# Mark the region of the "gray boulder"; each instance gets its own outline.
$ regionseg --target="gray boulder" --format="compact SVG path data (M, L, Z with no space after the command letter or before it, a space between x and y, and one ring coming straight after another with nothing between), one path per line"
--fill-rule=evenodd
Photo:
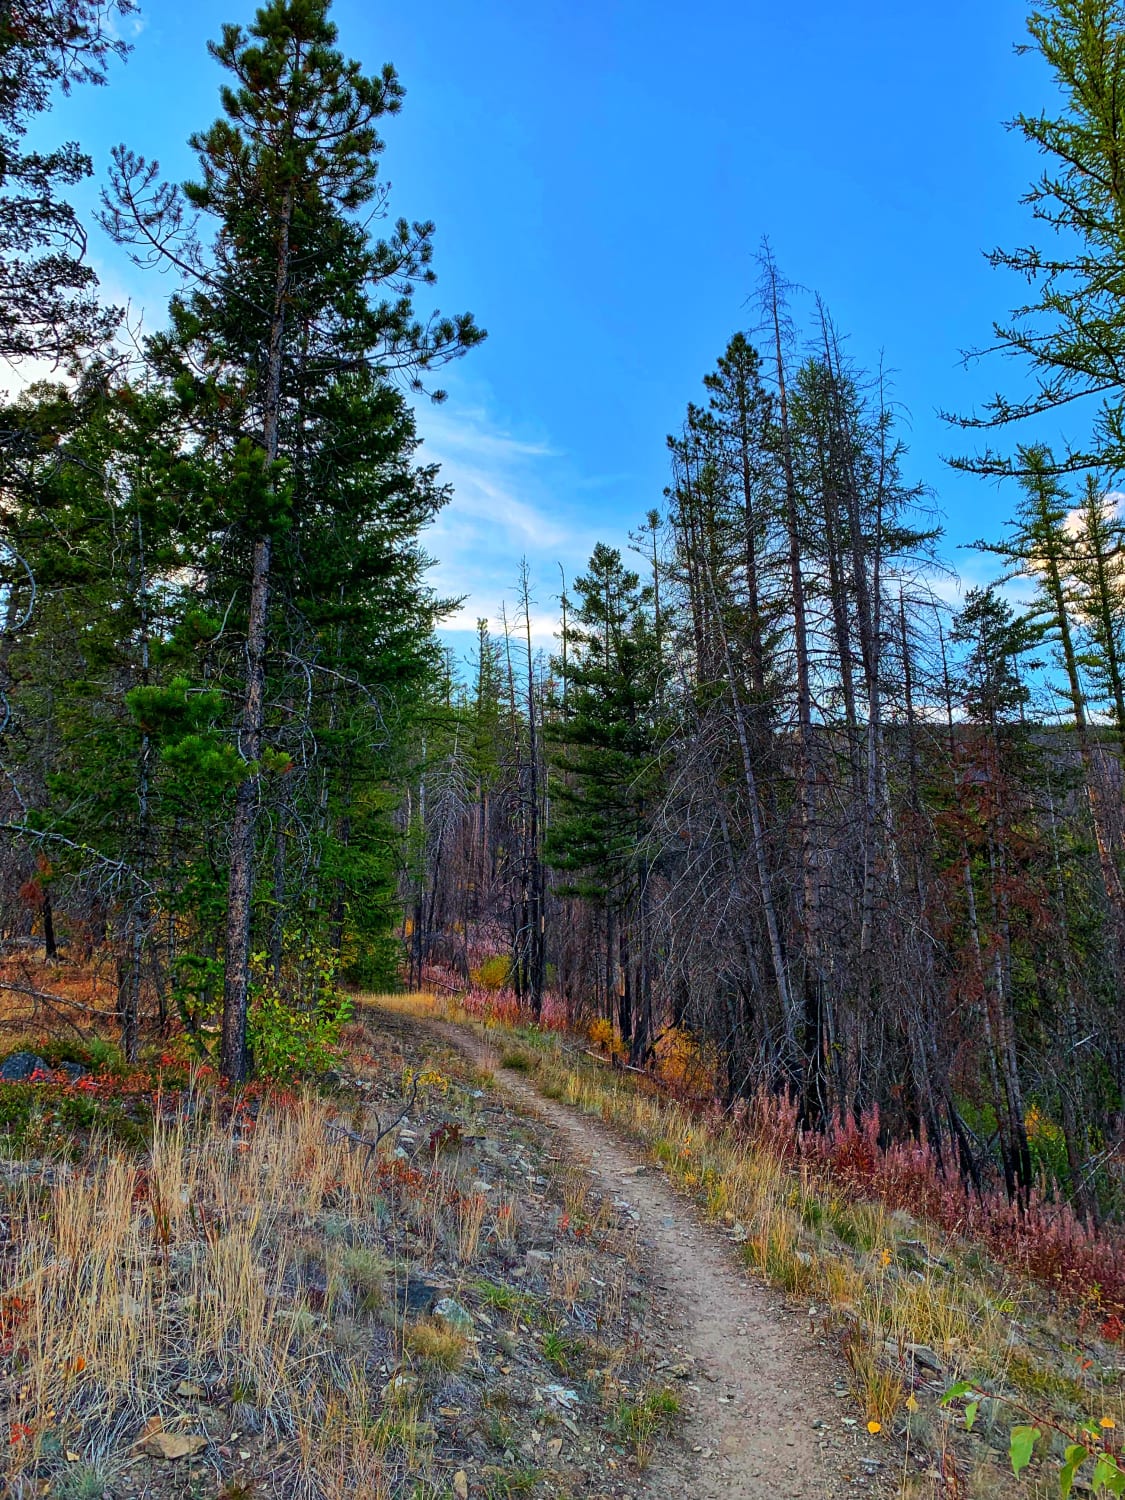
M36 1071L49 1072L51 1067L45 1060L32 1053L25 1051L18 1051L7 1057L0 1065L0 1080L20 1082L29 1080Z

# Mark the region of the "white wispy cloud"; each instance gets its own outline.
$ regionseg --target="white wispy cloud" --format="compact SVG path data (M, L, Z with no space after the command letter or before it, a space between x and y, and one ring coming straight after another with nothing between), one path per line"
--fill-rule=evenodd
M532 591L532 639L536 649L555 649L562 564L569 579L584 566L597 535L575 498L583 483L571 473L568 455L544 435L517 431L476 391L462 398L455 386L446 406L418 410L418 427L424 439L423 459L440 463L442 481L452 487L452 499L426 537L427 550L438 560L430 578L441 595L464 600L444 623L443 634L474 634L478 618L486 618L493 629L500 629L502 606L506 605L510 625L515 620L517 587L522 559L527 559Z
M450 399L440 406L421 404L415 409L423 446L419 461L440 466L440 481L452 489L452 497L422 541L435 562L429 578L440 596L462 601L441 627L459 651L470 647L479 617L499 631L503 605L513 622L522 560L527 559L532 593L532 636L535 649L555 650L563 565L568 583L583 569L598 538L625 546L624 528L612 523L606 532L605 492L618 486L618 477L580 474L569 454L542 431L525 430L498 410L488 385L472 383L458 373L449 381ZM162 322L163 306L142 301L126 267L95 262L104 301L127 309L120 341L125 350L134 350L142 333ZM13 398L37 380L63 378L63 371L43 362L24 361L17 367L0 368L0 394Z
M106 34L116 40L126 41L130 45L138 39L147 28L149 19L139 10L122 17L117 11L110 11L105 15L103 23Z

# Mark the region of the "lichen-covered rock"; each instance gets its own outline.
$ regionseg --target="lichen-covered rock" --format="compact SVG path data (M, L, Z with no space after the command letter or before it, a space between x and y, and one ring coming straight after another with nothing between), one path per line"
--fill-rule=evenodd
M0 1080L16 1082L28 1081L37 1072L50 1073L50 1065L43 1059L32 1053L25 1051L18 1051L8 1056L0 1065Z

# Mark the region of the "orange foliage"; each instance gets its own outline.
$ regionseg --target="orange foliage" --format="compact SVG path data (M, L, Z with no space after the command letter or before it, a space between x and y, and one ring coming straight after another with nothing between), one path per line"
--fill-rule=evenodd
M588 1029L588 1037L592 1046L596 1047L610 1057L621 1060L627 1056L627 1050L611 1022L604 1018L598 1018L591 1023Z
M113 1016L116 999L116 981L112 965L95 957L88 963L61 962L48 963L38 954L19 953L0 960L0 1027L10 1032L32 1027L57 1031L62 1024L71 1031L91 1032L97 1023Z
M654 1069L655 1074L673 1094L686 1099L714 1098L720 1094L720 1066L717 1050L712 1044L701 1042L685 1029L677 1027L669 1027L656 1042Z

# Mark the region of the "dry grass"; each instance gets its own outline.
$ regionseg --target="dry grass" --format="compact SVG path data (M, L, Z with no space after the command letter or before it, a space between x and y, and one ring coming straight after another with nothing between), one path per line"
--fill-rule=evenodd
M461 1200L457 1209L457 1258L463 1265L475 1262L485 1219L489 1206L486 1196L480 1192L475 1192Z
M471 1466L488 1430L457 1410L508 1388L526 1430L544 1426L535 1388L556 1375L539 1350L540 1328L582 1325L628 1349L628 1400L644 1396L645 1356L630 1332L632 1245L615 1225L580 1254L560 1257L557 1288L546 1274L508 1284L526 1236L540 1236L562 1210L561 1193L521 1195L523 1174L507 1168L511 1153L541 1162L539 1139L479 1092L488 1077L464 1069L380 1024L349 1028L351 1079L333 1094L220 1091L212 1077L171 1066L175 1090L150 1098L155 1073L141 1069L74 1095L97 1109L144 1107L144 1124L125 1140L83 1131L21 1136L22 1159L0 1165L0 1235L4 1252L0 1307L0 1491L88 1499L129 1485L153 1496L273 1496L309 1500L373 1500L447 1493L450 1450ZM341 1123L363 1137L397 1111L415 1073L427 1080L398 1137L388 1138L373 1159L328 1127ZM602 1444L644 1447L648 1431L616 1432L610 1395L582 1384L581 1411ZM167 1465L137 1447L154 1433L207 1440L195 1457ZM438 1297L429 1279L482 1313L470 1330L421 1312ZM567 1180L570 1205L597 1226L600 1214L579 1174ZM562 1495L555 1476L540 1474L516 1494ZM516 1486L524 1453L499 1453L505 1486ZM52 1082L41 1098L66 1091Z
M293 1494L383 1494L371 1478L393 1444L405 1441L407 1425L389 1435L372 1414L363 1354L341 1348L329 1319L334 1303L351 1303L359 1313L382 1303L389 1266L380 1252L359 1240L370 1215L371 1191L360 1156L327 1134L332 1107L312 1097L263 1105L257 1119L233 1130L208 1113L205 1095L196 1097L201 1113L157 1122L148 1163L143 1166L110 1144L93 1142L85 1169L53 1163L13 1184L7 1203L14 1254L7 1266L9 1384L0 1397L12 1429L0 1465L9 1481L29 1470L50 1446L102 1451L157 1418L167 1429L201 1430L193 1392L219 1392L242 1410L243 1426L263 1428L261 1441L282 1444L277 1463L290 1471ZM310 1251L310 1231L330 1208L334 1223L347 1225L356 1242ZM350 1459L341 1443L344 1429L358 1437Z
M415 1360L426 1366L446 1371L457 1371L464 1362L468 1347L468 1339L465 1333L448 1326L439 1318L425 1318L412 1323L403 1331L403 1346Z
M96 953L83 963L71 963L66 957L50 964L43 959L41 947L35 946L0 959L0 1032L8 1034L62 1029L71 1034L88 1034L101 1023L114 1018L117 987L115 959L108 951Z

